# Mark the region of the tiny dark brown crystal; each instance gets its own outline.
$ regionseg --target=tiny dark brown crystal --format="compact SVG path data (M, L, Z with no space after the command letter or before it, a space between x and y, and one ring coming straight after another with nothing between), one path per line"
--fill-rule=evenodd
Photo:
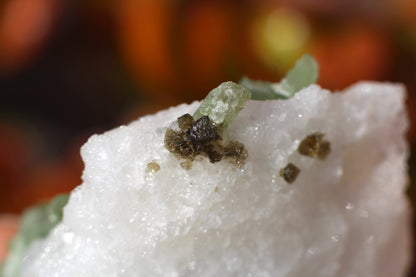
M153 161L147 164L146 173L151 174L152 174L152 175L156 173L160 170L160 165Z
M222 145L218 143L213 143L209 144L203 148L204 151L208 156L211 162L213 163L221 161L224 155L224 150Z
M186 131L188 136L195 144L202 145L213 141L217 139L218 135L216 126L212 123L208 116L203 116L192 124L192 126Z
M180 164L182 168L187 170L191 169L192 165L192 161L189 159L185 159L187 160L182 161Z
M305 138L303 139L298 148L298 152L303 155L305 155L313 158L317 158L321 160L324 160L330 152L330 142L326 140L324 140L324 134L317 132L316 132L309 135Z
M198 154L199 154L199 149L188 137L184 131L177 131L170 129L168 129L165 134L165 147L172 153L181 157L186 158L192 158Z
M185 131L189 129L192 125L194 122L194 120L192 116L188 113L181 116L177 119L178 125L180 129Z
M300 173L300 169L293 164L292 163L288 163L284 168L280 169L279 175L288 183L290 184L294 182L299 174Z
M226 146L224 150L224 152L225 156L231 160L236 164L240 164L241 163L247 158L248 154L243 144L237 141L230 141Z

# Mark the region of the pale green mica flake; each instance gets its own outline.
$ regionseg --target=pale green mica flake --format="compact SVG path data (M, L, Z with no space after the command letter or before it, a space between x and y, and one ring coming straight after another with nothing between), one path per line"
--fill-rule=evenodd
M211 91L203 101L193 116L195 121L204 116L208 116L212 122L216 124L219 128L224 129L228 127L228 126L242 109L245 105L247 100L249 100L251 96L251 92L244 87L233 82L229 81L221 84L216 88Z
M254 80L244 77L241 79L240 84L248 89L252 92L252 100L288 99L291 98L296 93L308 86L317 82L319 73L318 74L319 68L317 63L311 55L305 54L296 62L294 66L279 83L275 83L264 81L260 81Z
M290 70L288 72L281 82L273 86L277 94L284 95L288 98L292 97L295 93L308 86L317 82L318 78L318 64L312 56L305 54L296 62L294 67Z

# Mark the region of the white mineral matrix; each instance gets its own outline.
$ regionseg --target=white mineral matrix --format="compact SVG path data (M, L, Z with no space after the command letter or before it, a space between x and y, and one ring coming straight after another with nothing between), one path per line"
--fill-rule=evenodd
M404 108L404 88L398 85L383 83L359 83L340 93L331 93L315 85L305 88L289 100L250 101L225 132L224 140L238 140L244 144L248 152L248 158L240 168L226 160L211 164L207 158L196 159L189 170L182 168L179 161L164 147L164 133L176 118L186 113L193 113L200 104L183 105L148 116L103 134L92 136L82 148L82 156L85 162L82 185L73 191L64 212L63 222L56 227L45 240L35 242L24 261L23 277L155 276L291 276L384 277L405 276L410 258L410 237L409 206L404 193L407 184L406 161L408 153L404 135L408 125ZM324 160L299 154L298 147L307 136L319 132L330 145L330 151ZM278 174L289 162L299 168L300 173L290 185Z

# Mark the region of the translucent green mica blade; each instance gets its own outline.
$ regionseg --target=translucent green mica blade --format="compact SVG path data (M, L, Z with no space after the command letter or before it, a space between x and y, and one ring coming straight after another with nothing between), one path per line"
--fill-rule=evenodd
M251 95L250 91L244 87L233 82L229 81L223 83L211 91L203 101L193 116L196 121L203 116L208 116L215 124L223 129L227 128L228 126L242 109L245 105L246 101L250 99Z
M261 100L282 99L286 99L287 97L277 94L273 87L271 82L263 81L253 80L247 77L243 77L240 81L240 84L248 89L252 92L252 96L251 99L256 100Z
M294 94L306 87L317 82L319 73L318 64L312 56L305 54L296 62L294 66L279 83L275 83L263 81L252 80L246 77L241 78L240 84L250 90L252 93L251 99L256 100L286 99L292 98Z
M305 54L296 62L294 67L286 74L285 78L282 79L280 83L275 86L275 91L279 94L287 96L288 98L292 97L295 93L308 86L317 82L318 78L318 64L312 56Z

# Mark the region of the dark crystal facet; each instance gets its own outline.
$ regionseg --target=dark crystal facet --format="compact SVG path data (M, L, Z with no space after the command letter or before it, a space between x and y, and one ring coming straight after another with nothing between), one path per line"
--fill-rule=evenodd
M191 128L187 131L190 139L195 143L200 144L202 144L213 141L217 138L217 130L216 126L211 123L211 121L208 116L203 116L195 122L194 123Z

